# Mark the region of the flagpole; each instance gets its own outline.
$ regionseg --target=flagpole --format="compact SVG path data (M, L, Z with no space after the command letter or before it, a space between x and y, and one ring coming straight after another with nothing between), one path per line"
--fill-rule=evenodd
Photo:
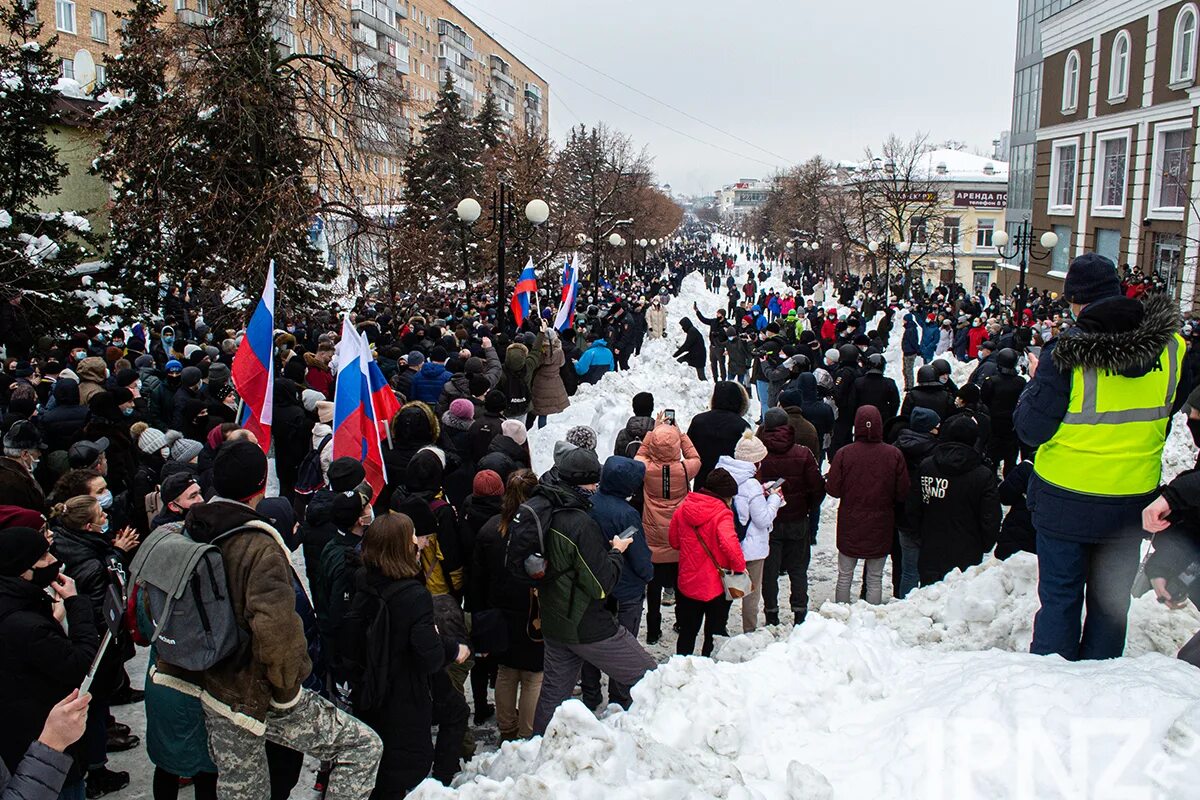
M389 445L389 448L393 448L392 434L390 430L390 424L387 419L382 420L385 430L386 437Z

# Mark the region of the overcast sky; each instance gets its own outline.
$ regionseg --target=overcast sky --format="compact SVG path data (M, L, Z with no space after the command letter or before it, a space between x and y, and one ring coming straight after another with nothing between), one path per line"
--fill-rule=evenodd
M682 193L705 193L741 177L769 177L778 165L802 161L817 153L833 159L855 158L893 132L908 138L920 130L936 141L959 140L990 154L992 140L1010 126L1017 0L609 0L451 0L550 83L551 134L560 143L571 126L603 120L649 147L660 179ZM595 72L590 66L680 110L683 115Z

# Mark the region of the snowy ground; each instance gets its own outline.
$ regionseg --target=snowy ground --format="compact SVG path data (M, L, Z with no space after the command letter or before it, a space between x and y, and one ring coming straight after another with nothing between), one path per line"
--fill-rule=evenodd
M649 650L663 665L634 689L634 708L595 716L573 701L562 708L545 739L497 746L494 723L475 730L482 750L460 778L455 792L427 782L413 795L422 800L528 798L757 798L786 800L877 797L930 800L970 798L1191 798L1200 775L1200 682L1194 668L1170 658L1200 625L1196 611L1171 612L1147 597L1134 602L1126 658L1104 663L1076 664L1027 654L1036 599L1036 558L1024 555L985 564L883 607L834 605L836 500L826 501L810 574L810 620L795 630L785 606L783 625L726 640L714 660L674 657L673 608L665 608L664 638ZM669 358L681 339L677 322L697 301L707 316L724 305L724 298L706 291L699 276L691 275L670 307L666 341L648 341L629 372L608 375L596 386L581 386L569 409L529 436L536 469L548 469L553 445L572 425L587 424L597 430L601 458L606 458L639 390L654 392L656 409L674 408L684 431L691 417L707 408L712 386ZM151 768L140 748L112 757L112 768L131 770L133 783L119 798L149 798ZM1167 479L1195 462L1195 450L1182 423L1176 424L1163 459ZM140 706L117 709L117 717L141 730L145 718ZM888 354L888 374L900 382L899 329ZM305 774L295 797L310 798L311 775ZM135 684L141 683L144 661L129 664ZM742 631L737 608L730 614L730 634ZM970 365L955 364L956 381L970 373Z

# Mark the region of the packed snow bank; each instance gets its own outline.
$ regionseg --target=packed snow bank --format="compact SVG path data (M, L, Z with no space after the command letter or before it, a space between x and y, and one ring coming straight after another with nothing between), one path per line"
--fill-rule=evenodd
M427 780L412 796L424 800L495 800L537 798L738 798L770 800L883 797L898 799L1108 797L1183 798L1196 769L1181 751L1197 741L1187 725L1200 709L1200 685L1194 667L1158 655L1083 664L1016 653L950 652L907 646L894 631L815 617L780 641L759 637L764 647L745 664L675 656L635 687L633 709L598 720L575 700L561 707L544 739L507 745L470 763L452 791Z
M860 601L852 605L825 603L819 610L820 615L847 623L852 630L882 626L894 630L905 645L963 651L999 650L1028 652L1034 617L1039 607L1037 592L1038 573L1036 556L1021 552L1004 561L993 558L963 573L954 570L944 581L914 591L906 599L874 607ZM1170 611L1148 594L1132 601L1126 649L1127 656L1157 653L1172 656L1200 627L1200 612L1190 605L1186 610Z

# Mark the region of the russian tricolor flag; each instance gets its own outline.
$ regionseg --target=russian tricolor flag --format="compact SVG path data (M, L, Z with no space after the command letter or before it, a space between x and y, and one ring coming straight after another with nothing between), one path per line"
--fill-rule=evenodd
M561 332L574 325L575 317L575 308L578 291L578 273L569 261L564 264L561 304L554 321L555 329Z
M333 458L350 457L360 461L366 472L366 478L374 490L372 500L376 500L386 484L386 469L383 463L379 430L370 388L370 350L351 324L348 313L344 318L341 338L336 349L338 368L334 404L333 437Z
M368 340L365 334L360 334L362 347L367 356L368 376L368 386L380 436L388 436L387 428L401 408L401 404L383 374L375 359Z
M531 298L537 294L537 283L533 260L530 257L516 284L510 305L512 310L516 326L520 327L528 315L531 304Z
M241 399L241 409L238 421L240 426L253 432L265 454L270 451L273 408L274 298L275 293L274 264L270 262L261 299L249 321L245 335L234 357L231 373L233 384Z

